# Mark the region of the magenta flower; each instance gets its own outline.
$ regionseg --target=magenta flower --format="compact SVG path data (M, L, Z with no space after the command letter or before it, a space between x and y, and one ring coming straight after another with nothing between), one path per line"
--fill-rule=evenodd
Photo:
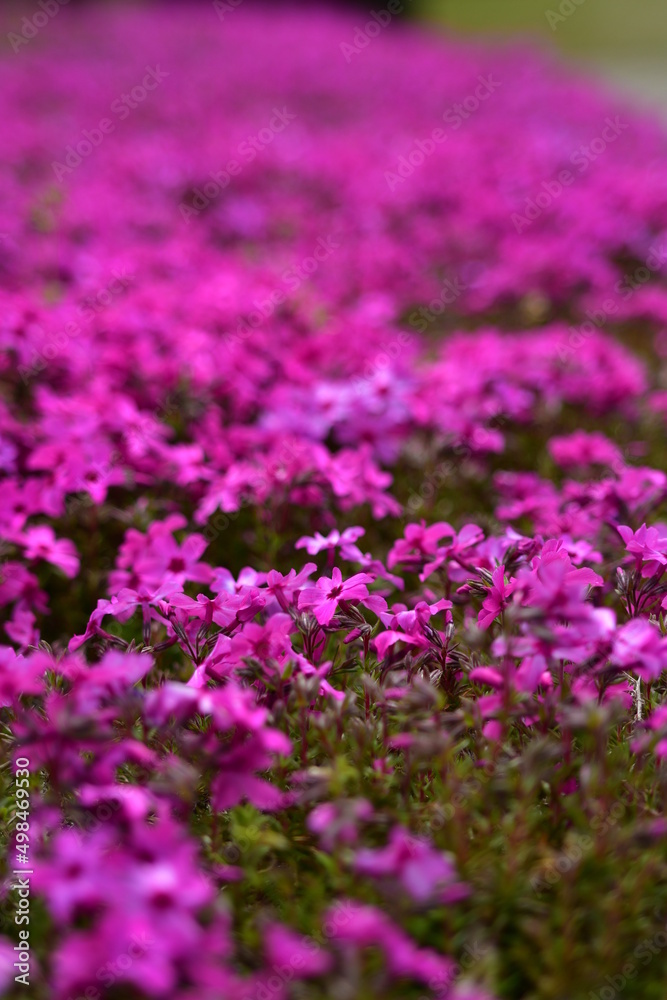
M402 827L393 827L387 847L376 849L363 849L357 852L354 864L356 872L380 880L388 878L397 879L408 894L416 901L422 904L430 900L452 900L468 892L461 884L456 884L456 873L452 863L445 855L433 849L429 843L412 835Z
M39 632L35 626L36 619L34 613L19 605L15 605L11 618L5 624L5 630L11 641L21 649L24 649L30 645L35 646L39 643Z
M16 960L15 944L13 939L2 936L0 939L0 990L8 993L17 971L14 967L14 963Z
M505 569L502 565L492 572L492 583L488 595L484 600L478 616L478 626L482 629L486 629L505 609L510 603L509 599L516 588L516 580L505 581Z
M165 534L143 549L134 562L134 570L142 581L150 585L159 586L168 581L181 586L187 581L207 584L212 579L213 573L212 568L206 563L199 560L208 545L202 535L191 535L186 538L182 545L178 544L171 534Z
M44 685L43 675L50 664L39 657L26 657L17 654L14 650L7 646L0 646L0 707L10 706L19 695L28 694L36 694L42 690Z
M428 557L433 555L438 551L440 541L444 536L453 540L456 536L455 530L447 522L440 522L429 526L423 521L419 524L408 524L405 529L403 538L396 542L389 554L387 565L391 569L400 564L413 566L418 565Z
M236 621L250 621L265 606L265 598L254 588L242 588L242 592L231 594L225 590L220 591L214 598L208 598L205 594L200 594L194 599L180 593L172 594L169 598L170 605L183 611L188 615L201 620L207 625L214 623L224 628L229 626Z
M448 989L454 978L456 966L451 960L428 949L419 948L409 936L392 922L390 918L378 908L351 900L342 900L328 910L325 922L325 929L333 941L352 948L366 949L371 946L377 946L382 950L388 970L395 976L410 978L428 985L436 983L444 990Z
M622 454L616 445L600 432L588 433L580 430L570 435L551 438L548 445L549 450L556 463L565 468L598 464L614 467L615 463L622 463Z
M617 525L617 529L625 543L627 551L635 557L636 568L641 570L642 577L650 577L663 572L667 564L667 528L661 529L657 526L649 527L644 524L634 533L630 527L623 525Z
M270 923L264 930L263 940L267 960L272 967L281 967L285 965L294 970L298 978L321 976L329 970L332 964L332 957L314 939L305 937L280 924Z
M375 637L374 643L377 653L379 659L384 659L388 649L400 642L404 643L409 646L424 648L428 648L428 640L422 635L412 635L390 629L387 629Z
M83 634L72 636L68 647L70 651L76 651L89 639L96 635L105 635L104 631L101 626L105 617L110 616L122 622L128 621L141 608L144 624L148 625L153 619L164 623L166 619L156 608L163 606L164 599L172 596L170 588L162 590L158 589L150 591L142 588L140 592L129 589L123 589L116 595L112 596L110 600L100 599L95 610L90 617L86 630Z
M667 667L667 639L661 635L659 629L644 619L637 618L619 628L615 636L610 661L620 667L634 671L638 676L647 681L655 681Z
M369 596L367 584L373 582L374 576L362 573L356 574L343 583L341 571L335 567L332 572L332 578L322 577L317 581L316 587L307 588L301 591L299 598L299 608L311 610L320 625L329 625L341 601L360 601Z
M173 3L163 19L145 5L80 4L52 19L56 0L41 0L7 26L13 55L0 61L3 220L0 235L0 687L3 802L15 869L27 840L34 865L30 934L36 997L141 997L157 1000L285 1000L289 997L427 996L433 1000L488 1000L493 988L561 992L645 923L660 897L660 839L650 849L642 894L617 893L618 920L603 924L604 899L583 899L618 845L640 866L649 838L665 838L662 758L667 759L666 693L667 475L656 448L667 425L667 142L661 124L623 108L538 53L433 37L380 11L356 18L314 4L256 12L250 3ZM591 915L591 948L570 949L571 971L529 947L551 939L549 898ZM596 816L595 848L539 901L529 884ZM501 870L512 868L515 919L506 934ZM0 993L10 989L15 955L0 937ZM457 980L477 936L491 953ZM29 826L12 815L21 790L30 799ZM630 806L614 827L606 822L611 798ZM289 568L297 550L327 562ZM20 929L4 884L13 948ZM336 899L347 885L360 900Z
M266 591L275 598L282 609L287 610L317 567L315 563L307 563L298 573L293 568L285 575L276 570L270 570L266 577Z
M368 800L361 798L341 799L335 802L324 802L317 805L309 814L306 825L311 832L317 835L323 848L328 851L332 851L337 843L349 845L354 843L358 840L361 824L365 821L370 820L373 814L373 807Z
M317 531L313 537L305 536L299 539L295 545L296 550L305 547L309 555L313 556L324 550L340 547L343 555L345 557L346 546L358 551L354 543L366 532L360 527L350 527L341 532L334 530L327 536L323 536Z
M74 545L69 539L56 539L55 534L51 527L44 525L26 528L21 537L21 541L25 548L25 557L30 560L42 559L60 568L66 576L73 578L77 575L79 568L79 559Z

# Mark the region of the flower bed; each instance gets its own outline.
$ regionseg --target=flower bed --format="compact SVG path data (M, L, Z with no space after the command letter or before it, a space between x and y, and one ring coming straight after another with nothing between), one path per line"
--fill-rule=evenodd
M0 235L0 400L3 809L5 844L0 977L6 995L44 998L218 1000L425 998L467 1000L663 999L667 949L667 683L666 361L667 145L661 128L521 45L495 49L436 38L389 21L361 46L353 16L206 7L64 9L0 63L3 231Z

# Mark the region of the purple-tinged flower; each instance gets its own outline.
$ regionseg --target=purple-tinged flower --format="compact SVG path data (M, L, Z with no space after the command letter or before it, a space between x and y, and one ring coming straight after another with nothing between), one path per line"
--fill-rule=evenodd
M313 833L317 835L324 850L332 851L337 843L349 845L357 842L359 835L359 829L362 823L371 819L373 812L373 807L368 800L362 798L346 799L342 798L334 802L327 802L321 803L314 807L307 818L307 828Z
M61 569L64 574L70 578L74 578L77 574L79 569L79 559L74 545L69 539L56 539L53 529L45 524L25 529L19 539L25 548L25 557L30 560L42 559Z
M634 533L630 527L623 525L617 525L617 529L625 543L627 551L635 557L636 569L641 570L642 577L649 577L662 573L667 565L667 529L656 526L650 528L644 524Z
M596 464L614 467L616 463L622 462L622 456L618 447L600 432L589 433L579 430L570 435L551 438L548 445L549 450L556 463L565 468L580 466L588 466Z
M7 646L0 646L0 706L5 707L10 706L18 696L25 694L37 694L43 689L44 683L43 677L46 667L44 660L39 654L32 656L25 656L17 654L13 649Z
M403 538L396 542L389 554L386 565L391 569L398 565L414 566L419 565L429 556L434 555L438 549L440 540L444 537L455 538L456 533L452 526L445 522L440 522L429 526L423 521L419 524L408 524L405 529Z
M403 931L399 928L380 909L351 900L342 900L329 909L325 921L325 930L333 941L347 947L365 949L375 945L382 951L389 972L396 976L411 978L427 985L435 981L448 987L454 978L456 966L451 960L428 949L421 948Z
M276 570L271 570L266 576L266 589L269 594L276 599L281 608L285 611L293 604L294 600L317 567L315 563L308 563L298 572L292 568L285 576Z
M336 530L331 531L328 536L323 536L317 531L313 537L305 536L299 539L295 545L296 549L306 548L309 555L314 556L321 552L339 547L341 548L341 554L345 557L346 547L351 546L366 532L360 527L350 527L340 532Z
M660 634L659 628L646 620L638 618L629 622L618 629L614 638L610 662L627 670L631 670L645 681L655 681L667 667L667 639Z
M265 928L263 934L264 949L269 966L282 968L286 965L293 970L296 978L305 978L321 976L328 972L332 964L332 956L321 947L314 939L303 936L280 924L270 923Z
M491 624L509 605L509 599L516 588L516 580L505 581L505 568L501 566L492 572L492 583L488 595L484 600L478 616L478 626L482 629L488 628Z
M458 882L452 862L445 855L437 851L425 840L415 837L404 828L397 826L392 829L388 843L385 848L372 849L366 848L357 852L354 864L355 870L360 874L381 880L389 878L396 879L415 901L421 904L434 900L449 901L467 894L467 889Z
M332 578L322 577L317 581L316 587L307 588L301 591L299 598L299 608L311 610L320 625L329 625L341 601L355 602L363 600L369 596L367 584L373 582L374 576L362 573L356 574L344 582L339 568L334 568L332 572Z

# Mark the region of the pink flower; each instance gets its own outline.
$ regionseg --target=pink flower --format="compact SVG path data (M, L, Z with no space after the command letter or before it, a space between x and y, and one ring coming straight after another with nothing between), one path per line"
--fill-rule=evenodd
M428 648L428 641L424 636L418 635L412 635L389 629L382 632L378 635L373 640L377 653L379 659L384 659L388 649L401 642L407 645L423 648Z
M644 524L634 533L630 527L618 524L617 529L625 543L627 551L634 555L636 568L641 570L642 577L650 577L663 572L667 562L667 529L660 529L656 526L648 527Z
M177 593L170 596L168 601L170 605L181 609L191 616L202 620L207 626L213 622L221 627L226 628L235 621L246 621L251 619L265 606L265 598L254 588L241 588L245 593L230 594L224 590L210 598L203 594L198 594L195 600L184 594Z
M358 601L368 597L369 593L366 584L373 582L374 576L362 573L356 574L343 583L341 571L335 567L332 572L332 578L320 577L315 588L307 588L302 591L299 597L299 609L311 609L320 625L329 625L341 601Z
M483 602L481 611L478 616L478 626L482 629L486 629L505 609L510 604L509 599L516 588L516 581L505 582L505 568L501 565L492 574L492 585L487 596Z
M659 629L644 619L637 618L631 621L617 630L610 659L613 664L633 671L645 681L655 681L667 667L667 639L661 635Z
M0 646L0 707L10 706L19 695L28 694L37 694L43 689L44 683L43 676L48 665L38 654L25 657L17 654L14 650L7 646Z
M419 524L407 524L404 533L404 538L397 541L390 552L387 561L389 570L400 564L411 566L420 564L426 557L434 554L438 549L438 544L441 538L448 537L453 540L456 536L455 530L447 522L440 522L429 526L423 521Z
M163 521L153 521L145 535L133 529L128 530L118 556L117 565L110 575L110 588L113 594L125 588L137 589L141 586L150 588L167 587L173 590L181 590L186 582L210 583L214 575L212 567L199 559L209 544L202 535L194 534L187 536L181 545L174 539L173 532L185 526L186 520L180 515L172 515Z
M443 854L434 850L427 841L415 837L402 827L393 827L387 847L376 849L363 849L358 852L354 864L357 872L377 879L396 878L411 897L420 904L430 900L454 898L448 895L456 878L456 872L450 860ZM460 895L460 884L455 895Z
M18 646L23 649L28 646L36 646L39 641L39 632L35 626L35 615L30 611L20 605L16 605L11 617L5 624L5 630L10 639Z
M341 702L345 700L345 692L336 689L326 680L326 676L331 669L332 665L331 661L327 661L316 667L305 658L299 654L296 658L296 663L300 673L306 676L313 676L319 678L319 694Z
M0 939L0 990L2 994L9 993L10 985L17 971L14 967L16 959L16 955L14 939L10 939L3 936Z
M370 819L373 814L373 807L368 800L361 798L353 799L339 799L335 802L324 802L315 806L308 816L306 823L308 829L319 837L323 849L331 852L337 843L350 845L356 843L359 836L359 828L362 822Z
M68 648L71 652L76 651L89 639L96 635L103 634L102 623L105 617L111 616L122 622L128 621L140 608L145 625L154 619L164 623L166 619L155 609L161 605L165 598L172 596L169 589L148 591L144 587L140 592L129 589L122 589L117 595L113 595L110 600L102 599L98 600L97 607L90 617L85 633L71 637Z
M350 527L341 532L334 530L327 536L323 536L317 531L313 537L305 536L296 541L295 549L305 548L309 555L313 556L324 550L340 547L345 557L345 546L351 546L366 532L360 527Z
M331 968L332 958L314 939L303 936L277 923L270 923L264 930L263 940L267 960L272 967L288 966L298 978L314 977L323 975Z
M325 922L325 930L334 941L356 948L365 949L374 945L382 950L388 970L395 976L411 978L427 985L436 983L445 991L451 984L455 974L456 966L450 959L431 950L421 948L384 913L375 907L359 903L353 900L342 900L329 909Z
M168 579L182 586L185 581L208 583L212 579L213 573L212 568L206 563L199 561L208 544L202 535L189 535L180 546L171 534L165 534L140 554L134 565L135 572L146 582L159 585Z
M316 563L307 563L298 573L294 568L284 575L276 570L270 570L266 577L266 591L275 598L282 609L286 611L293 602L295 597L316 569Z
M79 568L79 560L74 544L68 539L57 540L52 527L41 525L25 529L20 539L25 548L25 557L31 560L42 559L60 568L69 578L73 578L77 575Z
M548 444L549 451L556 462L563 467L586 466L594 464L607 465L612 467L618 462L622 462L622 456L618 447L600 432L589 433L579 430L570 435L551 438Z

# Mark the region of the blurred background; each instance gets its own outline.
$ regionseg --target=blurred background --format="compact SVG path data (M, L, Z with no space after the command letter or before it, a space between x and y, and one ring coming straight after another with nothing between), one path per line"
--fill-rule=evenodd
M394 17L425 21L457 33L500 38L525 36L555 49L580 67L586 68L612 86L667 117L667 0L398 0L401 9ZM140 6L145 0L0 0L0 31L7 31L23 16L30 16L42 9L44 3L75 7L108 2ZM390 0L250 0L232 0L230 7L260 5L266 7L268 17L272 7L290 5L304 7L329 6L356 10L361 18L386 8ZM212 6L215 0L147 0L166 10L173 4L196 6Z
M667 114L667 0L414 0L405 4L406 11L413 10L417 16L437 21L454 31L497 35L520 34L544 39L545 44L555 46L571 59L586 65L613 85Z

